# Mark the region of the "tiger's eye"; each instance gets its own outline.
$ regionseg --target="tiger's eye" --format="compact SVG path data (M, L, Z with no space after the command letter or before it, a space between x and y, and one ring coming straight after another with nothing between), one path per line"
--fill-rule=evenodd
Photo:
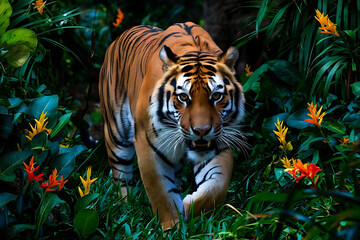
M213 101L217 101L221 99L222 98L222 94L218 92L214 92L216 93L213 93L211 97Z
M186 93L182 93L178 95L179 100L183 102L185 102L189 101L189 97Z

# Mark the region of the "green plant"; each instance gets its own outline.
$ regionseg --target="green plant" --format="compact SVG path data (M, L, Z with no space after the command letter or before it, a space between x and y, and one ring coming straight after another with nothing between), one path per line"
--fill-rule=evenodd
M300 79L297 88L297 92L305 93L309 100L315 93L325 101L329 96L330 91L343 99L351 99L351 92L350 85L358 80L360 60L359 55L360 47L359 43L360 33L358 13L360 10L360 3L356 1L307 1L279 2L271 0L261 1L255 23L255 31L239 39L236 43L239 48L247 43L250 39L260 35L264 35L265 45L271 50L267 52L267 59L275 59L273 65L277 61L287 61L297 69ZM322 12L328 13L330 17L336 24L336 30L340 36L332 35L325 36L323 32L317 31L321 27L319 22L315 20L315 12L318 9Z

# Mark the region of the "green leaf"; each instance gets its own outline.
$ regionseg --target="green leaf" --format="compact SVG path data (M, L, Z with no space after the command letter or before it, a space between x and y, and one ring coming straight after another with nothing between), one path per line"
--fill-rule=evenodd
M17 197L18 196L7 192L3 192L1 193L0 194L0 209L7 205L7 203L9 203L11 201L15 200Z
M47 146L48 141L47 132L45 131L42 132L37 134L33 137L31 142L30 143L31 149L33 150L38 149L42 149Z
M10 20L9 20L12 13L12 8L8 0L0 0L0 36L4 34L6 30L10 23Z
M25 64L28 59L30 56L30 52L29 48L22 44L18 44L16 45L10 46L8 51L4 56L4 58L12 67L17 68L18 68Z
M39 206L36 212L35 219L35 226L36 224L35 231L35 238L37 238L39 234L41 228L45 221L48 217L54 207L59 204L65 202L57 196L57 194L49 192L45 192L42 198Z
M23 100L19 98L9 98L8 100L10 104L11 105L7 108L10 109L17 107L22 103L23 103Z
M22 28L16 28L5 32L0 38L0 46L5 48L8 51L4 54L4 58L8 61L8 63L15 68L22 66L28 59L30 55L30 52L35 50L38 42L36 33L30 29Z
M289 117L286 121L287 125L293 128L302 129L312 125L312 124L309 123L304 121L304 120L310 118L306 115L309 114L309 110L305 109L304 109L296 112L289 116Z
M8 112L8 108L7 108L4 106L0 106L0 114L4 115L8 115L9 113Z
M75 212L75 214L84 209L94 200L99 198L97 197L101 196L97 193L91 193L93 194L88 194L83 197L80 198L76 203L74 208Z
M325 72L330 70L330 67L334 64L339 60L339 57L337 56L335 57L324 58L320 63L322 63L323 64L319 71L317 73L313 82L310 93L310 96L313 96L316 87L320 81ZM322 90L319 92L323 92L323 89L319 89Z
M259 9L259 11L257 15L256 22L255 30L257 35L259 34L259 29L262 22L265 17L269 7L270 3L270 1L268 0L263 0L262 2L261 0L261 5Z
M50 96L45 96L38 98L34 99L31 103L29 107L29 118L35 119L39 119L42 112L46 113L46 117L48 122L46 128L52 129L56 124L57 120L58 106L58 102L59 100L57 95L52 95Z
M284 83L286 87L287 86L297 86L301 79L301 76L297 69L289 62L285 60L272 60L267 62L254 71L244 85L243 89L245 93L250 90L252 90L256 93L259 93L263 86L262 85L260 89L260 85L264 83L264 76L265 74L269 75L269 79L270 83L274 77L282 82L281 84L277 84L278 90L282 90ZM269 70L274 74L266 74Z
M14 125L13 124L13 119L12 117L8 115L0 114L0 137L4 139L6 139L10 137L12 133Z
M351 85L353 94L358 97L360 97L360 82L356 82L352 84Z
M326 121L323 122L322 125L323 126L329 130L333 132L341 135L345 134L346 130L346 128L343 124L336 120L331 118L327 118Z
M86 150L88 149L83 145L76 145L70 148L61 148L59 152L59 154L69 153L70 152L74 153L76 157L81 153Z
M275 166L274 170L275 176L277 180L282 187L287 185L288 183L285 178L284 175L285 175L284 168L276 168Z
M75 165L75 160L76 156L74 152L69 152L67 153L57 155L54 159L53 157L52 161L48 164L50 173L51 172L56 168L58 172L58 175L61 176L61 174L65 180L70 174L73 170Z
M10 182L14 181L16 177L14 172L22 163L23 162L32 155L33 155L33 151L19 151L15 152L11 152L7 154L0 158L0 180Z
M252 213L256 213L258 209L256 209L266 201L271 202L284 202L286 199L288 195L289 194L283 193L274 193L266 191L254 195L253 197L252 197L247 205L247 210Z
M25 230L33 230L35 229L35 225L25 224L15 224L17 225L13 225L9 228L8 235L9 236L14 236Z
M36 49L38 43L37 36L35 32L29 29L25 28L17 28L6 31L0 38L0 45L4 45L2 46L7 47L15 46L19 44L21 44L28 48L28 49L32 51Z
M50 138L54 137L69 121L72 114L73 113L68 113L64 115L59 118L59 122L56 126L52 131L50 135Z
M93 209L84 209L82 210L81 210L75 215L73 223L74 227L83 239L89 236L96 231L97 227L99 223L99 217L97 211Z
M261 66L252 73L249 78L243 86L243 89L244 93L249 92L247 91L252 90L256 93L258 93L260 91L258 82L260 81L264 72L268 71L268 66L265 64L264 64Z

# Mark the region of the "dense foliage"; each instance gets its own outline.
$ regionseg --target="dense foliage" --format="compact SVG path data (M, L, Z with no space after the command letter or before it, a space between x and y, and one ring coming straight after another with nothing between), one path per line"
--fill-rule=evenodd
M79 133L102 121L98 109L90 106L89 100L96 101L96 87L98 74L106 48L112 40L128 27L139 24L149 24L166 27L173 22L191 20L201 24L201 1L127 1L80 1L76 9L71 1L0 0L0 210L0 231L6 238L23 239L56 237L60 239L190 239L356 239L360 237L360 188L359 184L360 136L360 3L352 0L286 1L269 0L248 2L247 7L259 9L250 28L254 30L234 43L238 48L245 47L255 37L264 39L264 50L257 65L248 66L240 76L247 102L243 131L247 134L250 147L246 152L234 150L235 158L233 178L225 205L206 215L180 220L178 228L164 233L156 217L152 213L137 170L135 174L138 181L126 201L118 196L119 187L112 183L103 142L83 142ZM185 172L183 190L188 193L192 187L190 166Z

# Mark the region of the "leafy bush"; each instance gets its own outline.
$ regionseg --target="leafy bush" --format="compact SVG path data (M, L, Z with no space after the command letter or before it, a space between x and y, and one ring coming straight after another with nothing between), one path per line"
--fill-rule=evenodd
M242 74L242 80L248 103L249 140L252 146L249 165L259 170L247 174L242 168L238 169L238 177L245 173L245 179L232 192L247 193L237 198L246 202L238 207L247 211L247 221L237 226L236 236L255 236L261 239L296 238L302 237L308 239L356 239L359 235L360 222L357 213L359 209L359 185L358 181L359 153L359 81L359 21L357 13L360 9L360 5L350 1L300 1L292 2L262 1L255 22L256 30L236 42L239 47L246 44L249 39L258 36L264 36L267 49L266 56L268 61L260 66L248 77ZM324 121L316 126L304 120L309 119L308 114L317 117L308 110L314 111L314 104L306 106L312 102L317 103L326 114L317 114ZM315 166L321 169L314 178L306 177ZM279 142L276 138L281 132L284 142ZM331 23L334 18L338 26ZM303 169L302 162L306 163ZM329 16L322 13L328 12Z

